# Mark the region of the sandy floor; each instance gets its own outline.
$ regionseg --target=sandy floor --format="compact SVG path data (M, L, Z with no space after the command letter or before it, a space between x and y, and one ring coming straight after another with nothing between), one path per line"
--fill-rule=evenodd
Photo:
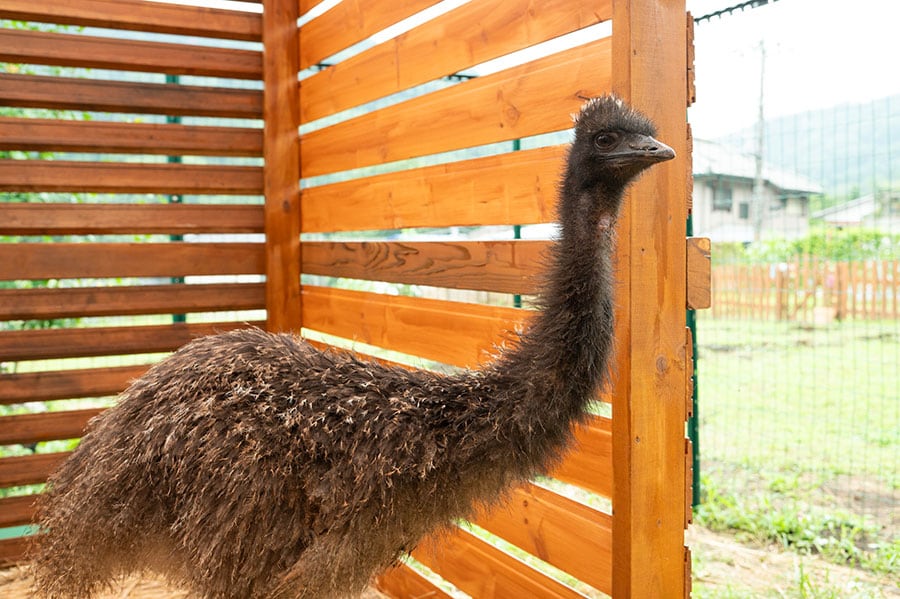
M162 581L151 579L144 579L132 578L110 593L104 594L96 599L190 599L190 595L185 592L167 587ZM4 599L23 599L32 597L31 581L27 567L19 567L0 570L0 596ZM372 589L363 594L360 599L386 599L386 596Z

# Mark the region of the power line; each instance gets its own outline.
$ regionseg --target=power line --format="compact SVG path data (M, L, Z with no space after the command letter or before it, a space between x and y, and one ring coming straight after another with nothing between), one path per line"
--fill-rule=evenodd
M734 11L757 8L779 0L750 0L745 2L698 17L694 18L694 23L700 23L704 21L708 21L714 18L720 18L725 15L731 15Z

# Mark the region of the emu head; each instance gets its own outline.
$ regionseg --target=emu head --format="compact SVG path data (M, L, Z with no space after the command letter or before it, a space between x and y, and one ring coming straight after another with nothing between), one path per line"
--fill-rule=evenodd
M618 210L622 194L627 185L644 170L656 163L675 158L675 151L655 138L656 128L648 118L635 110L613 95L588 99L575 117L575 137L569 153L568 168L565 184L568 195L589 196L598 204L594 206L607 218L614 218Z

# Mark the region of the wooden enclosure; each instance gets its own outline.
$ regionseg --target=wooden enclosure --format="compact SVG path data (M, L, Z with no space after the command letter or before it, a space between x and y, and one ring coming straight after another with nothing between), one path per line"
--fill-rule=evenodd
M473 597L684 597L690 593L690 560L683 534L690 517L690 448L685 436L691 360L684 313L689 296L703 302L704 255L689 260L685 230L690 191L690 144L685 112L691 96L690 23L682 0L475 0L450 7L435 0L346 0L310 19L316 0L255 0L216 9L138 0L0 1L0 62L0 153L0 283L0 406L22 408L0 419L0 444L20 454L0 459L0 530L13 531L0 544L0 561L21 559L35 491L69 450L56 441L74 439L103 407L86 399L112 397L161 356L199 335L251 324L294 331L365 352L387 349L400 361L474 367L529 314L525 308L382 293L383 283L531 295L545 241L513 239L461 240L441 235L460 227L517 226L551 222L564 148L540 136L568 129L583 97L614 91L651 116L679 157L652 170L633 188L618 226L617 361L608 417L595 416L552 481L518 488L509 504L453 536L423 543L412 556L432 574L406 564L379 577L378 586L393 597L450 596L434 580L441 578ZM392 240L390 230L435 230L436 240ZM530 52L518 51L581 31L582 38ZM25 191L41 202L19 203ZM42 24L21 29L12 21Z

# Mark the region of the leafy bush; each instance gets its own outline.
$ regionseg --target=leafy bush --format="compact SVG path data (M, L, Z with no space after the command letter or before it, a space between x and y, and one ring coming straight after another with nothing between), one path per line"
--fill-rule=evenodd
M712 249L712 259L719 264L741 263L746 264L768 264L788 261L802 255L810 255L833 261L851 261L875 259L900 259L900 234L866 228L847 228L838 230L832 229L819 229L811 232L805 237L794 240L767 240L746 245L739 243L715 243Z

